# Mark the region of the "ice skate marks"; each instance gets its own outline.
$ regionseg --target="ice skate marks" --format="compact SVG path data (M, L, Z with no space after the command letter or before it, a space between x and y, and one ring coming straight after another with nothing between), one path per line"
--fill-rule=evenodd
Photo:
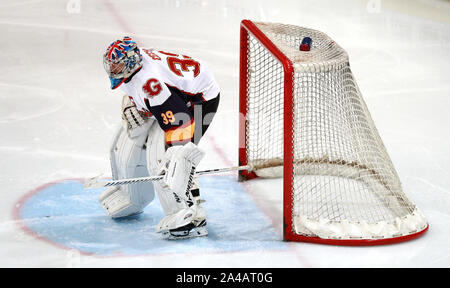
M255 204L252 199L237 181L234 176L204 176L199 178L202 196L207 201L203 204L207 212L207 221L208 237L171 241L163 239L160 234L155 232L155 226L163 216L163 212L157 199L148 206L142 214L118 220L113 220L104 212L97 199L103 188L91 190L84 190L80 181L72 180L66 180L44 185L16 205L18 210L16 214L25 229L31 231L41 239L69 249L76 249L83 253L103 256L190 253L216 253L254 250L285 250L287 246L273 226L271 221Z

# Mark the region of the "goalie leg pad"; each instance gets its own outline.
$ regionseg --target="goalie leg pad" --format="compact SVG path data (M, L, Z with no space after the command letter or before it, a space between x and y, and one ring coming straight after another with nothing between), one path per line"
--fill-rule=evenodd
M165 132L158 126L156 125L151 127L149 133L152 137L148 137L147 144L147 167L151 175L159 175L168 160L166 156L165 143ZM173 214L182 209L186 208L186 206L176 194L161 180L153 182L155 189L164 212L167 215Z
M171 158L167 169L166 169L163 181L169 186L169 188L186 202L190 201L190 191L193 185L196 167L204 156L204 152L197 147L194 143L190 142L182 146L173 146L168 149L167 153L171 153ZM170 150L175 150L174 152Z
M143 209L142 204L138 203L133 203L130 193L120 187L114 186L116 187L111 187L104 191L99 197L99 201L104 208L112 218L119 218L138 214L142 213Z
M185 193L177 193L163 180L153 182L162 207L166 215L156 227L156 231L162 233L169 239L181 239L204 236L208 234L206 228L206 214L204 208L200 206L201 201L198 193L192 196L190 190L185 190L191 188L198 191L198 186L195 178L188 174L184 174L183 180L186 187L181 188ZM154 136L147 139L147 157L148 169L153 175L157 175L164 171L170 167L172 159L177 159L177 161L186 161L190 171L195 172L195 167L203 156L203 152L198 149L195 144L189 143L184 146L174 146L165 151L165 138L164 131L158 127L160 129L152 128L156 131L149 134ZM185 166L182 171L187 170Z
M145 145L148 133L144 133L134 139L130 138L125 127L120 127L115 136L112 143L110 153L111 168L113 180L128 178L133 178L149 176L146 163L146 151ZM153 183L149 182L144 182L135 184L108 189L99 196L99 201L111 217L116 218L123 217L139 213L154 199L154 190ZM159 125L154 121L147 121L144 125L148 131L152 126Z

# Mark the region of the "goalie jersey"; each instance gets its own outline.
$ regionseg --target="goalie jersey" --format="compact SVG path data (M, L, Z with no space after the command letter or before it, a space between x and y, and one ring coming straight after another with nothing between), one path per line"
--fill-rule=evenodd
M122 83L121 88L130 98L133 103L143 116L156 118L160 126L165 132L167 146L190 142L194 134L195 124L193 113L194 105L203 103L217 97L220 91L219 87L212 74L204 62L187 56L149 49L141 48L142 66L137 72Z

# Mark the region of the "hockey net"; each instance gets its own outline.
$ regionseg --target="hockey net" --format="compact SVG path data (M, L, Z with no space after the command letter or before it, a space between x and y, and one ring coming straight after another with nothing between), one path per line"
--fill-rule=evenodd
M241 180L257 177L284 177L284 236L286 240L348 245L370 245L397 242L415 238L428 229L427 219L406 196L402 190L401 183L375 126L350 69L348 54L324 33L310 29L281 24L259 23L243 20L241 26L240 113L244 116L241 124L239 157L240 165L250 165L254 167L253 171L244 171L239 174ZM311 51L300 51L299 46L304 37L312 38Z

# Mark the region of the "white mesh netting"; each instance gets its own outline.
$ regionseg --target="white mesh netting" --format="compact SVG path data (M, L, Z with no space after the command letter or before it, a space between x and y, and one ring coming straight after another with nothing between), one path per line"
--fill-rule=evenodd
M427 228L427 221L414 204L409 201L403 192L399 178L381 140L351 72L347 53L324 33L306 28L280 24L254 23L294 64L294 89L293 93L294 111L284 111L284 78L283 67L261 42L249 32L247 56L247 123L246 146L248 163L257 167L266 167L255 172L260 177L282 177L283 149L294 149L292 202L293 231L300 235L330 239L374 239L400 237L418 232ZM294 119L292 125L294 143L284 143L284 113L293 113ZM305 52L298 50L304 36L312 37L311 51Z

